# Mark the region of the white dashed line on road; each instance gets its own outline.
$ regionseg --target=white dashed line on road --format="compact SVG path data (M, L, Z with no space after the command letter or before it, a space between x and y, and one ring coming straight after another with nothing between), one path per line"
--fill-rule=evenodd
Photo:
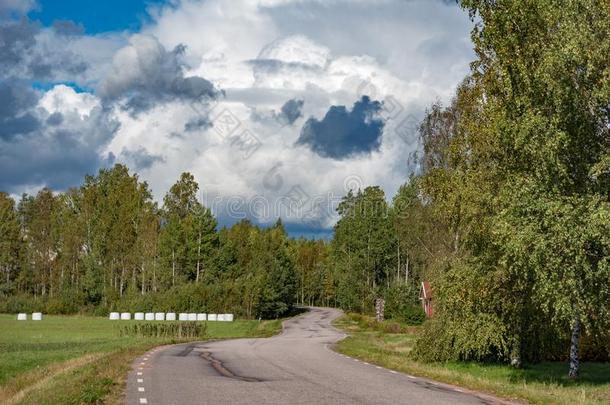
M139 383L143 383L143 379L137 379L138 384Z
M140 398L139 401L140 404L147 404L147 399L145 398Z
M142 376L144 374L142 372L138 371L137 374L138 376Z
M145 391L144 387L138 387L138 391L141 392L145 392Z

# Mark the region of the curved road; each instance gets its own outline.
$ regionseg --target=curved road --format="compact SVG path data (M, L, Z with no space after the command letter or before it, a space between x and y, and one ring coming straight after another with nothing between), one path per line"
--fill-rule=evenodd
M327 308L312 308L308 313L284 322L284 331L276 337L257 339L242 339L184 344L156 348L136 360L128 378L126 399L128 404L317 404L453 404L489 404L506 402L486 395L463 391L458 388L410 376L356 360L331 351L328 347L346 335L332 326L331 321L342 314L339 310Z

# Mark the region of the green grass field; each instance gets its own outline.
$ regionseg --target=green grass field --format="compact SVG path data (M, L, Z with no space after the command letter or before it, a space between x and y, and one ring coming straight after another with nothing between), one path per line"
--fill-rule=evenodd
M505 365L472 363L456 363L426 364L413 361L408 356L417 335L418 327L401 327L390 322L374 327L366 317L351 314L338 320L336 326L348 332L350 336L337 344L336 348L339 352L392 369L436 380L498 395L502 397L520 399L539 404L610 404L610 363L582 363L581 378L577 381L572 381L567 378L567 364L558 362L546 362L515 369ZM400 333L389 332L400 328Z
M80 403L94 403L104 396L114 396L117 402L120 391L122 374L126 374L132 358L154 346L174 342L175 340L148 338L140 338L120 336L120 330L123 326L139 321L112 321L99 317L69 316L45 316L43 321L17 321L15 315L0 315L0 403L14 402L37 403L57 403L61 401ZM208 322L205 338L263 337L272 335L281 329L281 321L255 321L237 320L233 322ZM107 385L95 388L105 377ZM70 393L67 397L53 397L66 392ZM32 389L33 384L38 384L37 389Z

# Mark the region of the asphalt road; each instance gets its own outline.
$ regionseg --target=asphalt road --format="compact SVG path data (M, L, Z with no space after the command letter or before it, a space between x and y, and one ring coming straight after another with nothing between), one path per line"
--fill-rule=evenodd
M126 400L128 404L307 404L453 404L483 404L504 403L492 397L464 391L454 387L410 376L356 360L331 351L330 346L346 336L331 325L331 321L341 315L340 311L327 308L313 308L310 312L285 322L283 333L272 338L231 340L185 344L156 348L136 360L128 377Z

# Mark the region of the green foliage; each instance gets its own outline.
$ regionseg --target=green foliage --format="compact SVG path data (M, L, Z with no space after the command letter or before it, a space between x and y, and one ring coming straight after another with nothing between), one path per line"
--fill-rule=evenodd
M382 190L378 187L369 187L354 194L350 191L343 199L337 208L340 218L335 227L335 236L331 244L333 260L337 263L337 271L340 277L337 295L338 304L347 309L362 311L370 311L378 289L388 282L390 275L390 269L394 267L396 243L395 234L391 230L391 220L389 214L389 208Z
M105 395L109 393L113 384L113 380L108 378L104 378L97 381L93 384L90 384L84 387L81 393L79 398L81 403L86 404L97 404L101 402Z
M125 326L120 329L120 335L125 336L141 338L185 339L183 338L203 339L206 337L207 323L203 322L147 322L145 323L136 323Z
M387 289L384 296L385 302L385 317L397 320L405 323L409 325L419 325L423 323L425 319L425 314L420 303L417 299L418 294L418 290L411 285L399 284L394 284Z
M14 282L21 252L21 241L20 228L14 202L6 193L0 192L0 235L3 235L0 239L0 292L8 293L14 289Z
M608 328L610 277L608 265L610 254L609 178L607 168L610 145L609 127L610 69L606 61L610 43L610 30L605 17L610 7L609 1L492 1L463 0L462 4L476 21L472 36L477 56L471 75L459 88L454 101L446 109L434 105L420 129L424 143L422 189L432 215L453 235L454 249L440 272L435 273L435 321L428 323L415 351L420 358L431 360L494 359L515 363L551 358L568 352L570 332L574 327L571 360L577 375L578 337L580 326L593 335Z
M520 368L511 367L507 365L488 362L471 362L457 361L426 363L414 360L412 354L414 344L419 338L420 327L403 328L402 333L381 332L377 323L371 318L356 314L348 314L335 322L337 326L351 335L338 343L335 348L340 352L367 362L412 375L420 376L481 392L493 393L502 398L521 399L530 404L553 404L570 405L578 403L597 404L607 403L610 386L610 363L583 363L580 380L570 380L565 374L565 362L545 362L530 364Z
M334 299L336 288L331 266L329 245L322 240L307 240L302 238L291 243L291 248L294 252L298 290L297 292L298 302L302 305L316 305L330 306Z
M5 193L0 193L0 230L7 235L0 240L0 293L4 298L0 303L2 312L37 311L54 314L89 313L104 315L111 310L138 311L163 310L167 312L188 311L230 313L246 317L278 318L291 310L296 296L295 255L281 224L269 229L261 229L246 221L218 232L216 218L197 199L198 185L191 174L185 172L165 196L163 209L158 209L146 184L121 164L109 169L101 169L97 176L87 176L82 187L55 194L45 187L35 196L24 195L17 207Z

